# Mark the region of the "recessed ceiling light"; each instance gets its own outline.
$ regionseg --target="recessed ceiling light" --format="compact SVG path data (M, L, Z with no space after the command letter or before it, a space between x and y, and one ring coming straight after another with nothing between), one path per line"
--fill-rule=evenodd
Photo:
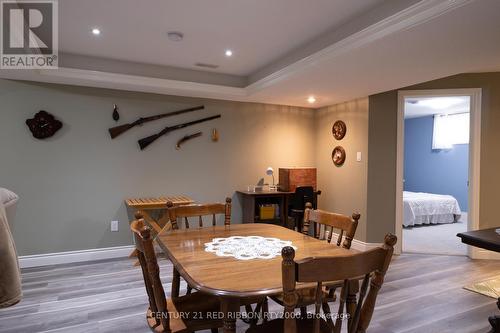
M314 96L309 96L307 100L307 101L311 104L315 103L316 99Z
M172 31L167 33L169 40L176 42L182 41L183 39L183 33L176 31Z
M228 49L225 51L225 55L228 57L231 57L233 54L232 50Z
M96 35L100 35L101 32L100 29L96 28L93 28L92 31L93 34Z

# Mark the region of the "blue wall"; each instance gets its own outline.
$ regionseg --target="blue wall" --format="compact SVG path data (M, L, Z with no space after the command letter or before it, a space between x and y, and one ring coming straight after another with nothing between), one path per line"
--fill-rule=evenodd
M464 212L468 211L468 189L467 185L468 177L468 162L469 144L456 145L450 150L432 150L433 116L409 119L405 119L405 150L404 173L405 182L403 187L406 191L453 195L458 200L461 210Z

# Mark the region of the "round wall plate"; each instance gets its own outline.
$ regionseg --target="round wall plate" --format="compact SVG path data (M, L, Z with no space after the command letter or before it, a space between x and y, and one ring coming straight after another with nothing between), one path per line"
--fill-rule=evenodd
M340 140L341 140L345 137L346 133L347 130L346 125L343 121L339 120L335 122L332 127L332 133L335 139Z
M338 146L334 148L332 152L332 159L333 163L337 166L341 166L344 164L346 157L346 153L343 147L342 146Z

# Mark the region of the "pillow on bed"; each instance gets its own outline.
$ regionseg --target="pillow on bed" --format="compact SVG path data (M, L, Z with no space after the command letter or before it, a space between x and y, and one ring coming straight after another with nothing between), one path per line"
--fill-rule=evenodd
M0 188L0 202L4 204L5 207L7 207L17 202L19 198L15 193L9 190L4 188Z

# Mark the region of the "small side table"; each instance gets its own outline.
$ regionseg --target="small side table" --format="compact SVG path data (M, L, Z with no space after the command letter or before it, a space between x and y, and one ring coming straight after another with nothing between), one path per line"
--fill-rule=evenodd
M462 242L469 245L500 253L500 235L495 231L499 228L491 228L489 229L485 229L473 231L466 232L457 234L457 236L461 238ZM488 319L493 329L488 333L500 333L500 315L488 317ZM497 306L500 310L500 298L498 298L497 302Z

